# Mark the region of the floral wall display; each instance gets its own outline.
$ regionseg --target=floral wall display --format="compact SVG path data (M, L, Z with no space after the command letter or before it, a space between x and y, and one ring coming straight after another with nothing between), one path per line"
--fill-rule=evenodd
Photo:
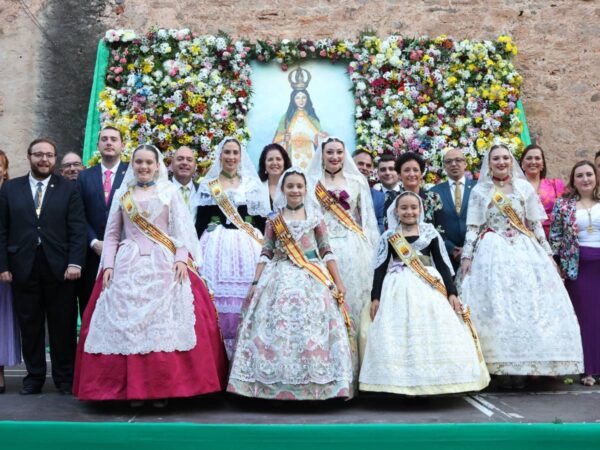
M99 94L97 105L100 115L100 124L117 126L127 135L125 157L139 143L152 142L168 155L181 145L188 145L197 150L199 175L210 167L213 149L224 136L233 136L244 142L250 137L245 121L252 104L251 62L255 60L265 62L276 61L284 71L292 64L309 58L346 63L355 100L355 124L357 145L374 153L414 151L423 155L428 164L427 183L436 183L442 174L442 154L449 147L464 148L470 170L477 170L482 155L493 141L500 139L509 144L516 154L523 148L520 136L522 125L517 107L522 79L511 62L518 50L509 36L501 36L494 41L458 41L446 36L434 38L406 38L396 35L382 38L366 33L356 40L268 40L252 42L232 39L228 35L200 36L188 30L154 29L141 36L130 30L109 30L103 40L109 50L108 65L104 74L104 87Z

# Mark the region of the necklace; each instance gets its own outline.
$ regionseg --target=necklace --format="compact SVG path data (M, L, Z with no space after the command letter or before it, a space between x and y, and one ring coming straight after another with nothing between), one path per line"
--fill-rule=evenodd
M594 206L596 206L597 202L596 202L589 208L585 208L585 205L582 204L582 205L586 211L588 216L588 225L586 229L587 232L589 233L593 233L592 217L591 212Z
M227 179L232 180L238 177L237 171L235 174L231 175L228 173L222 170L220 173L220 175Z
M304 203L300 203L298 206L294 207L290 206L291 205L286 204L285 208L291 211L297 211L304 207Z
M138 181L137 181L136 185L141 188L141 189L146 190L155 185L156 184L155 181L150 181L145 183Z
M495 181L499 182L500 187L504 187L505 182L509 180L510 179L510 175L505 176L507 177L501 178L494 176L492 176L492 179Z
M329 174L332 180L334 179L336 174L338 174L341 170L342 172L343 167L334 172L332 172L326 169L325 170L326 173Z

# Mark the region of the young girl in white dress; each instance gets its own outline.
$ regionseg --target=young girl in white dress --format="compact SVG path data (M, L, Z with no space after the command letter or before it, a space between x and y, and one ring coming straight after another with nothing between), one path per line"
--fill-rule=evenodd
M381 236L372 293L371 316L373 320L368 332L365 352L359 379L359 390L414 395L432 395L481 390L488 385L490 379L478 343L475 331L459 299L452 279L453 270L441 237L432 225L424 222L423 206L420 197L411 191L405 191L399 195L388 209L388 230Z

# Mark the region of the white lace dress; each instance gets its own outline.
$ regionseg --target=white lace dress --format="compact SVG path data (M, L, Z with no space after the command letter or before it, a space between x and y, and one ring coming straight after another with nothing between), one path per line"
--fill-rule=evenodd
M456 314L445 297L427 283L411 269L405 266L387 242L391 232L383 234L380 246L387 248L385 260L377 269L373 296L380 299L379 309L369 329L359 380L359 390L393 393L407 395L433 395L482 390L488 384L490 379L485 363L468 327L460 316ZM421 228L429 227L428 233L422 233L420 237L408 237L407 239L418 253L431 257L439 271L433 266L427 266L428 273L445 282L448 293L455 293L451 272L442 259L441 239L431 225L423 224Z
M485 219L485 223L476 226L469 218L463 257L472 257L471 272L462 281L462 300L471 307L473 321L479 333L482 348L489 371L493 374L528 375L551 375L582 373L582 349L579 326L567 292L558 273L551 261L551 251L539 220L526 221L528 208L537 208L535 193L526 181L516 180L515 193L506 195L519 217L533 230L535 238L529 237L515 229L503 213L492 203L484 191L477 186L472 191L469 203L469 217L479 216Z
M337 303L325 286L289 260L275 236L271 224L267 223L261 261L267 263L258 283L255 293L243 315L231 368L228 391L245 396L284 400L320 400L336 397L351 397L353 393L353 356L344 320ZM326 270L320 258L332 258L323 220L310 219L301 221L288 221L287 224L296 241L311 261L316 262Z
M329 236L329 241L336 258L341 277L347 290L345 298L352 319L355 325L355 330L359 330L361 314L370 303L370 295L373 279L373 265L374 249L371 243L346 227L329 211L322 209ZM348 178L345 190L348 196L346 200L350 208L348 212L358 224L362 223L360 215L360 187L356 181ZM341 190L334 190L335 195L339 197ZM367 230L363 230L367 236L371 236Z

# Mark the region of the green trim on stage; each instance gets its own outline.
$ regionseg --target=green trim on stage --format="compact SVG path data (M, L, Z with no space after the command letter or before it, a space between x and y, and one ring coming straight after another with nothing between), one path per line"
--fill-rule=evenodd
M71 448L99 449L156 450L174 449L181 450L196 449L217 450L293 450L299 449L322 450L344 449L348 450L385 449L400 448L414 450L436 449L469 450L483 449L488 450L561 450L570 448L583 450L600 448L600 424L514 424L504 423L482 424L384 425L209 425L179 423L166 424L142 423L5 422L4 422L0 422L0 441L5 449L60 450Z
M100 94L105 86L105 76L108 65L109 55L109 48L105 45L104 40L100 40L98 46L92 87L88 109L82 158L85 165L91 157L96 149L98 136L100 128L100 114L97 108L97 104Z
M517 101L517 107L520 111L519 115L519 119L522 124L522 129L520 138L524 145L527 146L531 144L531 139L527 122L521 99Z

